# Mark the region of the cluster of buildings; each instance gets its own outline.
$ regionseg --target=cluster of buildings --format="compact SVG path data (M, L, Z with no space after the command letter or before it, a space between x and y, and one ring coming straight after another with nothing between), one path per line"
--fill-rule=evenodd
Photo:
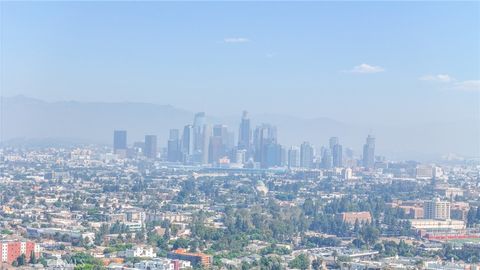
M25 240L19 239L0 239L0 254L1 262L11 264L16 261L19 256L24 255L26 261L30 261L32 256L36 256L38 258L40 255L40 245L32 241Z
M375 138L369 134L363 147L362 159L358 161L354 158L352 150L348 148L344 151L338 137L331 137L328 146L317 150L310 142L304 142L299 146L285 147L278 142L276 126L268 124L262 124L253 128L248 113L244 111L240 122L237 141L235 141L235 133L224 124L211 125L207 123L205 112L195 114L193 123L185 126L182 131L171 128L165 150L160 152L157 143L157 137L153 135L146 135L144 142L135 143L130 149L127 144L127 130L115 130L113 145L115 154L122 157L141 151L146 158L157 158L174 163L208 165L219 167L254 168L264 168L281 167L311 169L318 168L328 169L357 166L357 164L366 168L375 168Z
M363 150L363 156L355 162L362 166L350 166L350 153L342 147L338 138L332 137L319 155L309 142L286 150L276 142L276 129L270 125L261 125L252 130L246 112L241 119L239 140L233 143L231 130L222 125L210 127L205 123L204 114L197 114L194 123L186 126L182 133L172 129L166 150L159 149L155 135L148 135L142 144L127 145L127 131L115 131L113 150L101 146L30 148L8 147L0 148L0 268L51 269L73 269L81 263L77 259L87 257L108 269L175 270L202 267L208 269L257 269L261 262L274 256L284 269L300 254L307 254L311 262L318 259L324 269L409 269L399 267L403 265L426 269L476 269L475 253L480 251L480 165L475 162L421 164L413 161L392 162L375 156L375 139L368 135ZM267 233L246 233L227 239L228 233L236 233L232 226L246 227L261 226L259 220L276 227ZM363 228L371 228L375 237L368 245L361 236ZM392 245L409 245L411 252L392 251ZM285 229L297 218L295 224L301 224L301 233ZM239 240L240 251L231 252L229 244ZM445 255L446 251L455 252L455 262ZM280 231L285 234L274 240L271 235ZM283 224L278 224L278 219L286 217ZM246 212L257 210L250 218ZM207 232L210 236L200 239Z

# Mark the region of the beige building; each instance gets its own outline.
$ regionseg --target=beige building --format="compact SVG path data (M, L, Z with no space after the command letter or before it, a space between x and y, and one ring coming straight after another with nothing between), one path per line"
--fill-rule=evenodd
M344 212L342 213L338 213L336 217L346 223L353 224L357 221L360 223L364 222L365 223L371 223L372 219L370 212Z
M464 221L456 220L444 220L422 219L411 219L410 222L413 228L417 229L418 230L428 230L435 229L433 230L443 229L462 230L466 228L465 223Z
M449 220L450 218L450 202L446 201L442 201L438 198L432 199L434 200L424 202L424 218L426 219L445 220Z

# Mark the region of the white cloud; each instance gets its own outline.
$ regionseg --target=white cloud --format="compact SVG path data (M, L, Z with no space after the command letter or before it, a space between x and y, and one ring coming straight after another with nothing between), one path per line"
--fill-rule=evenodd
M348 72L355 73L369 74L373 73L377 73L385 71L385 70L383 67L370 65L368 64L363 63L361 64L356 66Z
M451 82L455 80L454 78L447 74L439 74L435 75L425 75L419 78L419 80L426 81L439 82L443 83L447 83Z
M276 55L273 53L267 53L265 56L268 58L272 58Z
M451 76L447 74L439 74L435 75L426 75L419 78L419 80L425 81L436 82L448 85L448 87L447 88L455 90L466 91L480 91L480 80L472 80L458 81L454 78Z
M246 43L251 41L247 38L241 37L231 37L229 38L224 38L224 42L227 43Z
M480 80L465 80L467 81L458 82L454 84L454 89L458 90L469 91L480 91Z

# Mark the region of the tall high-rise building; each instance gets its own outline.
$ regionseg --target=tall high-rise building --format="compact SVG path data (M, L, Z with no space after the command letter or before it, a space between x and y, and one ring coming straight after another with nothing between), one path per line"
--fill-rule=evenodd
M190 159L194 152L194 143L193 126L191 125L186 125L183 132L182 139L182 153L184 157L184 161L190 160Z
M203 128L203 140L202 159L202 163L204 164L208 164L209 162L209 154L210 140L212 132L212 129L210 125L209 124L205 124Z
M343 154L342 145L338 144L338 141L337 144L334 145L332 150L333 164L334 167L342 167L343 165Z
M263 146L270 144L277 144L277 131L276 127L268 124L263 124L255 128L254 136L253 141L254 139L254 144L253 142L255 155L254 157L256 162L257 161L262 162L263 159L265 159L265 152L264 154L265 147Z
M127 131L125 130L115 130L114 133L113 145L114 153L117 154L119 150L120 150L126 153L127 147Z
M450 219L450 215L451 207L450 202L446 201L442 201L438 198L433 199L433 200L424 202L424 218L427 219L447 220Z
M375 164L375 139L372 135L368 135L367 140L366 138L366 143L363 148L363 166L366 168L373 168Z
M329 150L331 149L326 149L323 153L321 161L321 167L325 169L331 169L333 164L333 160L331 151Z
M209 163L216 163L220 160L219 159L223 157L225 153L224 152L224 147L223 143L222 138L221 136L212 136L210 137L209 148Z
M228 134L228 128L226 125L220 124L218 124L213 126L213 136L221 137L224 142L226 142Z
M264 144L263 145L262 154L262 158L260 162L262 168L268 168L272 167L281 166L282 158L282 149L281 145L274 142L269 142Z
M181 153L179 140L168 140L167 151L167 160L170 162L176 162L181 161Z
M329 146L330 150L333 150L334 146L338 144L339 144L339 140L338 137L331 137L329 140Z
M206 116L205 112L199 112L195 114L193 123L193 127L196 128L203 128L203 127L206 123Z
M144 155L148 158L154 159L157 155L157 136L155 135L146 135L145 138Z
M206 123L206 116L204 112L199 112L195 114L193 124L193 135L194 147L194 151L199 152L203 151L203 144L204 140L203 135L203 129Z
M314 149L312 145L308 142L303 142L300 147L300 166L304 168L311 168L313 167Z
M249 151L251 147L251 131L250 120L248 117L248 112L244 110L242 117L239 129L238 144L238 149L243 149Z
M288 151L288 164L289 168L293 168L300 167L300 150L298 147L292 146Z
M284 167L288 165L288 150L286 148L279 144L281 148L281 157L280 166Z
M169 139L167 145L167 160L170 162L176 162L181 161L181 152L180 133L178 129L171 129L169 135Z

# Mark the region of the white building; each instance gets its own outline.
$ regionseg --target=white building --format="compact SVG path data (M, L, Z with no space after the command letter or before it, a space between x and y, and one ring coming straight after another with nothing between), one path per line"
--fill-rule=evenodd
M175 266L177 266L177 269L182 269L189 268L191 267L191 263L187 261L179 260L175 260L164 258L154 258L156 259L142 261L134 265L136 269L147 270L147 269L152 270L172 270L176 269Z
M353 179L353 170L351 168L347 168L343 170L343 177L345 180L349 180Z
M125 257L132 257L151 258L155 258L156 256L156 254L153 248L154 247L145 246L141 246L139 245L125 251Z
M413 228L420 230L422 229L425 230L434 229L432 230L445 229L462 230L466 228L465 223L464 221L458 220L444 220L424 219L411 219L409 220Z

